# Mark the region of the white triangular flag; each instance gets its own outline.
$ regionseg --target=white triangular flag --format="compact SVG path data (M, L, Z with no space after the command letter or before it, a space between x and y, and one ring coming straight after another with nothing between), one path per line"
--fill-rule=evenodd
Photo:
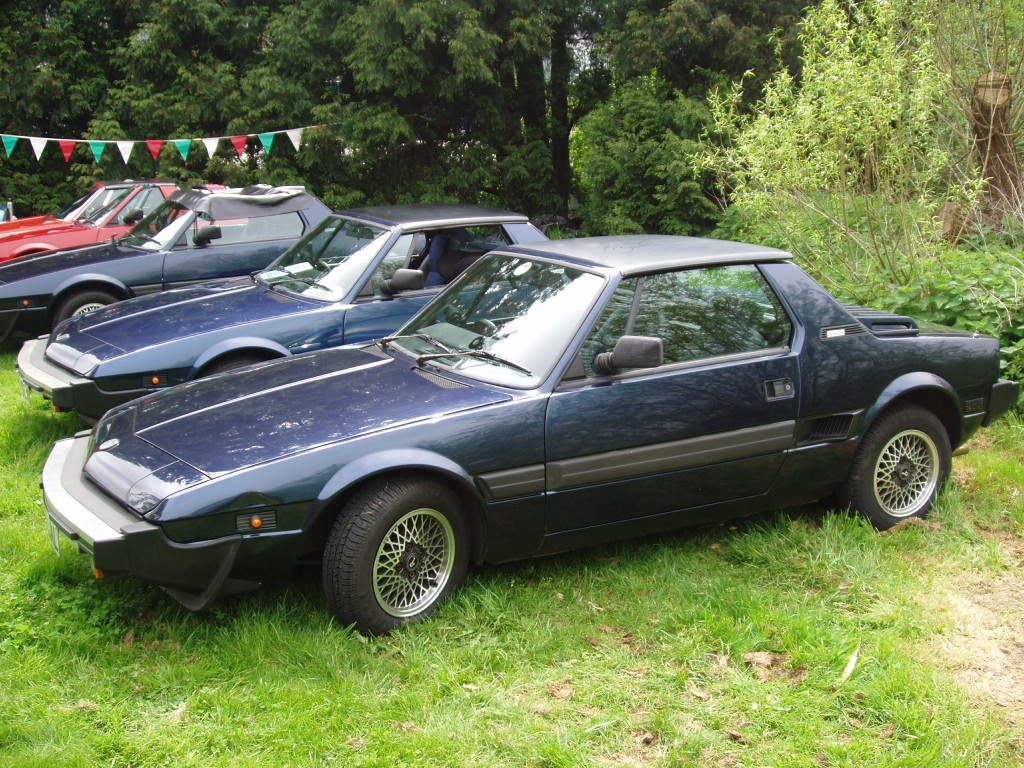
M293 145L296 151L300 149L303 131L303 128L297 128L285 131L285 132Z
M38 162L40 159L42 153L48 141L48 138L36 137L29 137L30 142Z
M117 146L125 164L129 162L130 156L135 143L136 142L120 140L116 142Z
M212 138L203 138L202 141L207 151L209 157L212 158L217 150L220 139L219 137L214 137Z

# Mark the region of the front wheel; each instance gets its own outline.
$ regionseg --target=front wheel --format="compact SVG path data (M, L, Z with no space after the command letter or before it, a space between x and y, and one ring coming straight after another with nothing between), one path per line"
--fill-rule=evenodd
M916 406L905 406L889 412L880 417L864 437L852 464L850 473L840 492L841 499L862 513L880 530L885 530L905 519L927 515L951 470L951 448L948 435L943 425L932 412Z
M351 498L340 511L328 537L323 560L323 585L329 608L343 624L353 624L361 631L373 634L385 634L404 624L426 618L447 597L462 585L468 566L468 533L457 495L444 485L428 480L410 477L389 479L372 484Z
M119 300L117 297L105 291L99 290L87 290L71 295L63 300L54 313L54 325L70 317L79 317L102 308Z

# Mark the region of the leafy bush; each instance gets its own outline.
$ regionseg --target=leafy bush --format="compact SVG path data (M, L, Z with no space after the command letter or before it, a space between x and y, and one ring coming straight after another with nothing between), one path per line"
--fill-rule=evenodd
M571 155L580 197L580 209L586 231L597 234L655 232L671 234L690 234L706 232L717 218L718 209L706 193L708 175L694 169L694 157L700 150L698 137L707 125L709 114L702 104L675 91L658 74L651 74L617 87L609 100L595 109L580 122L571 139Z

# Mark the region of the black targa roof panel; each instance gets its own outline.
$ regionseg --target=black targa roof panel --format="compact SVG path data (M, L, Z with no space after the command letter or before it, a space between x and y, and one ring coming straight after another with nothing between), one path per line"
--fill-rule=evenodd
M308 207L316 199L306 193L304 187L272 187L265 185L257 185L240 189L213 191L189 189L176 192L170 199L192 210L208 214L213 220L229 218L256 217L299 211Z

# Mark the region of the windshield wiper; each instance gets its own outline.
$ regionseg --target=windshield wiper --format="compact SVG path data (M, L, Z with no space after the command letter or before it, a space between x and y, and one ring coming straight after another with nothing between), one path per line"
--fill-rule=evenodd
M423 340L448 353L454 353L458 350L453 349L429 334L421 333L413 333L415 334L394 335L381 338L378 342L383 350L392 342L400 339L411 338L417 338Z
M531 370L512 361L506 359L486 350L479 349L459 349L450 351L443 353L421 355L417 357L417 365L427 361L452 356L468 356L480 358L494 362L516 370L529 376L533 375Z

